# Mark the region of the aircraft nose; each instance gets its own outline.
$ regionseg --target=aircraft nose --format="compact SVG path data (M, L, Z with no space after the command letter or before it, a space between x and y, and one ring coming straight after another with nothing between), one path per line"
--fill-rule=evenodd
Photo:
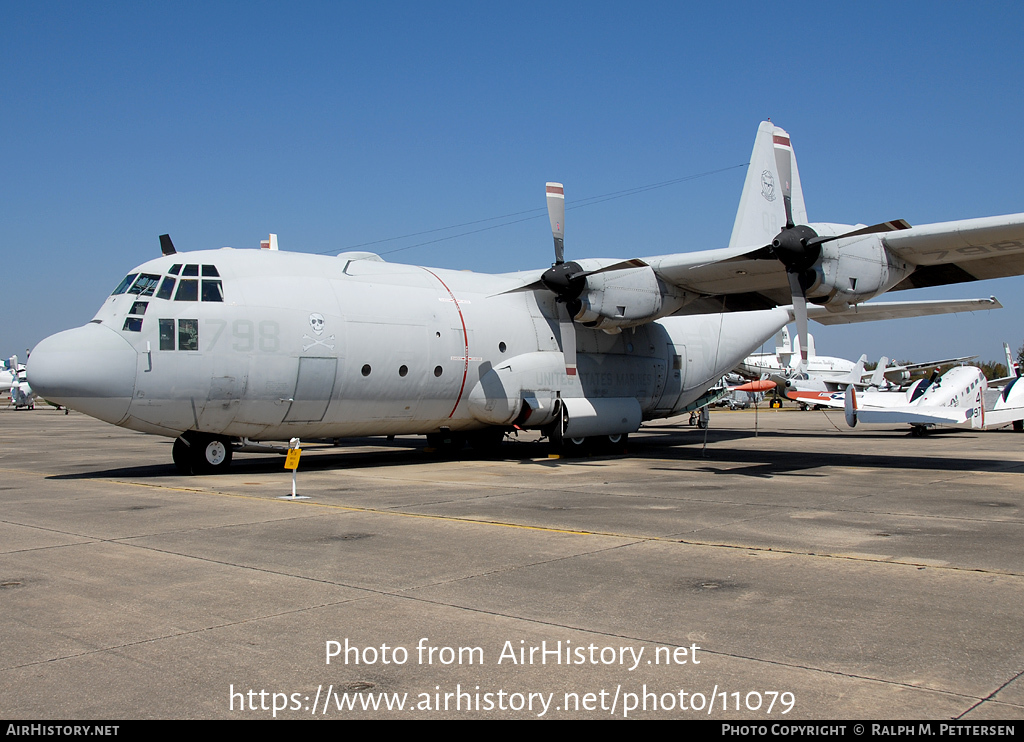
M50 402L63 405L110 423L118 424L126 417L134 392L138 358L138 353L126 340L110 329L99 324L91 323L84 326L55 334L43 340L34 348L26 365L29 384L37 394Z

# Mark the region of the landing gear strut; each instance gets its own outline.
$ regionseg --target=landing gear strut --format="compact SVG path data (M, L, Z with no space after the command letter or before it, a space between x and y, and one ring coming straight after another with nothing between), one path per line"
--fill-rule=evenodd
M229 468L232 457L232 448L229 440L221 437L189 431L175 440L172 450L172 457L179 472L186 475L223 473Z

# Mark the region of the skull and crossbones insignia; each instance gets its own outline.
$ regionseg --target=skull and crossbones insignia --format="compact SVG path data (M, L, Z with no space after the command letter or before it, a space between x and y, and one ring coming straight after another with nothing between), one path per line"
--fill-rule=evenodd
M304 352L317 345L321 345L331 350L335 348L335 344L329 344L327 341L335 341L335 335L331 334L325 341L320 339L304 334L301 338L312 342L303 346ZM325 319L322 314L314 312L309 315L309 322L312 330L316 336L321 336L325 328Z

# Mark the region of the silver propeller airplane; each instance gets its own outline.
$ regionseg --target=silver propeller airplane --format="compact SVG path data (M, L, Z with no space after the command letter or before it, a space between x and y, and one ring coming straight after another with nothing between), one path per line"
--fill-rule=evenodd
M560 183L546 185L556 260L550 269L515 274L489 275L387 263L372 253L343 253L335 257L269 250L222 249L178 254L168 236L161 236L162 256L129 271L89 324L41 340L32 353L27 370L34 389L46 399L123 427L174 438L173 459L183 473L225 470L235 449L275 449L274 440L424 433L435 443L451 440L491 446L513 427L539 429L565 449L595 441L619 442L647 419L664 418L702 406L720 394L718 380L791 320L797 322L801 348L806 348L807 317L829 324L947 312L933 302L862 303L888 291L1024 274L1024 213L912 227L902 220L872 226L809 223L789 135L769 121L759 127L729 247L635 259L564 260L564 195Z

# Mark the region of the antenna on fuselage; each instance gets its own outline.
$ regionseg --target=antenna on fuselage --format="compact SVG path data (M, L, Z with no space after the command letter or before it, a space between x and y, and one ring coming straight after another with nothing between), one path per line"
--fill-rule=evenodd
M176 254L176 250L168 233L159 236L162 255L169 255Z

